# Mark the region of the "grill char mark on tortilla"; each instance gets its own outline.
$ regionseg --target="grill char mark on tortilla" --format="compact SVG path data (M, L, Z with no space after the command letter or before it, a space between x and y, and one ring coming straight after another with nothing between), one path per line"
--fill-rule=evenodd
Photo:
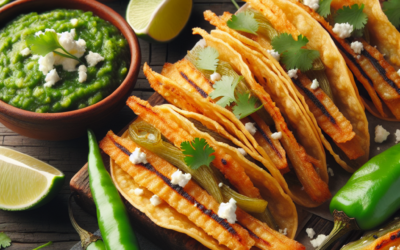
M159 172L149 163L144 164L140 163L142 164L137 164L158 175L165 183L173 189L180 195L190 202L194 205L197 204L197 208L201 210L203 214L205 214L222 226L233 236L237 236L237 232L230 225L226 220L221 218L211 210L205 208L203 205L196 201L194 197L193 197L183 190L183 188L178 185L173 185L170 180L170 179L165 176ZM115 141L111 138L111 140L113 140L114 145L127 155L130 156L131 152L126 148Z
M299 80L292 78L292 81L305 93L307 97L311 99L311 100L322 112L328 118L332 124L336 124L336 120L333 118L320 101L316 98L314 94L302 85Z
M370 85L371 86L373 87L373 83L369 76L366 73L361 67L350 53L346 51L344 47L336 40L334 36L331 35L331 37L334 42L341 52L345 54L348 59L354 64L362 75L368 82Z
M256 129L260 132L263 137L272 148L276 154L277 154L279 158L283 158L279 151L277 150L275 146L272 142L271 140L265 133L252 118L251 120L251 117L247 117L255 124Z
M190 79L189 78L186 74L181 71L179 71L181 75L191 86L195 88L198 93L204 98L207 98L208 96L208 94L206 93Z
M400 94L400 90L393 81L386 76L386 70L380 65L379 61L372 56L369 52L364 49L365 50L362 50L361 54L367 58L372 64L386 82L394 89L395 89L398 94Z

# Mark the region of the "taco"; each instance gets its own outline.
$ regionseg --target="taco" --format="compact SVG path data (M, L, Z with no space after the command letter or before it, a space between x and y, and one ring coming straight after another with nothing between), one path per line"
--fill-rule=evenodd
M248 66L244 63L241 55L223 41L209 35L200 29L194 29L194 33L199 33L205 38L193 50L189 52L186 58L174 64L165 64L161 75L154 72L145 64L144 72L152 87L168 101L181 109L202 114L216 121L238 140L233 141L237 147L241 147L254 160L258 162L258 166L269 172L296 203L308 207L313 207L317 206L329 198L330 194L327 183L328 179L325 156L322 145L316 132L310 124L305 115L301 113L299 105L290 97L285 87L276 80L274 86L274 90L270 96L256 81ZM215 72L202 69L210 66L210 60L215 62ZM225 85L228 89L220 88L222 95L218 93L219 85ZM214 79L213 74L224 75L218 80ZM284 169L277 167L285 164L289 166ZM274 74L270 74L270 78L278 78ZM291 122L289 126L287 121Z
M255 164L247 160L237 149L215 139L223 136L214 131L213 135L198 130L194 123L206 123L218 125L210 119L198 115L190 120L181 115L170 105L152 107L147 102L131 96L127 103L140 118L130 125L129 129L121 138L110 132L100 143L100 147L111 157L111 170L117 186L124 196L137 208L143 212L157 225L187 234L211 249L249 249L253 246L263 249L305 249L302 245L293 240L297 227L297 213L293 203L271 176L261 172ZM232 198L236 200L237 207L235 211L236 218L232 218L232 214L226 218L219 214L220 207L232 202ZM288 237L272 229L248 213L261 218L270 217L269 223L275 223L287 232ZM192 173L191 179L182 184L175 174ZM145 154L145 161L140 163L131 158L136 151L141 152L135 155ZM211 163L195 167L201 157L206 156ZM263 182L251 181L249 175L263 175ZM162 200L160 206L151 205L153 194ZM139 199L133 192L136 187L143 189L143 194ZM198 158L190 162L196 153ZM241 194L234 191L239 190Z
M348 70L344 61L328 34L311 18L301 13L302 9L295 5L281 10L278 0L249 0L247 5L242 8L237 15L246 16L258 25L255 32L244 31L233 22L237 17L225 12L223 16L219 17L210 11L204 13L206 19L219 29L211 32L212 36L222 39L238 50L243 54L255 54L264 61L270 71L280 76L279 80L286 86L290 95L301 107L304 115L308 117L315 128L324 146L341 166L349 172L353 172L368 159L369 151L369 142L368 123L351 74ZM276 49L287 49L289 44L289 51L284 51L280 57ZM293 4L287 1L281 1L287 4ZM298 54L303 55L302 59ZM297 50L292 48L297 46Z
M400 121L400 42L400 33L384 13L378 0L330 0L325 3L321 2L321 7L318 5L312 9L308 6L294 0L289 0L290 4L284 3L284 5L292 7L294 5L299 6L319 23L331 36L336 45L342 54L347 64L359 82L358 86L366 108L374 115L382 119L394 121ZM384 5L387 11L395 12L399 9L388 10L392 5Z

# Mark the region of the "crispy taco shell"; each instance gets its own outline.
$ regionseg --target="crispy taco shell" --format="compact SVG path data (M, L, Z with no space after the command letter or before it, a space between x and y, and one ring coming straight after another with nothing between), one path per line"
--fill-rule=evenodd
M194 34L201 34L206 41L208 45L216 49L219 53L219 59L230 62L233 68L244 76L252 91L264 105L264 107L274 120L277 130L281 132L283 136L281 142L284 146L289 158L292 163L298 177L305 190L314 202L321 203L330 197L330 193L327 185L328 177L326 171L326 166L325 153L317 135L314 132L307 120L297 107L298 105L289 95L285 87L280 83L276 76L267 70L266 65L258 58L263 55L253 55L251 50L239 42L235 43L233 39L229 39L229 34L219 31L212 31L217 33L219 32L224 36L219 39L210 35L202 29L194 28ZM287 126L280 110L285 114L287 119L301 144L299 144ZM315 159L313 167L307 155ZM253 79L252 72L258 80L262 87ZM318 173L314 168L314 165L318 169ZM242 62L246 61L249 67ZM279 108L275 107L275 103ZM299 186L300 190L303 187Z
M198 79L199 72L197 70L197 74L182 77L182 82L177 83L154 72L146 65L144 67L144 71L151 85L156 91L162 95L171 103L183 109L194 112L203 114L220 123L230 133L244 143L236 146L241 147L247 141L243 140L248 138L254 142L252 144L263 157L261 157L253 152L252 157L263 164L295 202L304 206L311 207L316 206L322 202L313 201L303 190L301 185L291 185L291 190L288 186L282 175L271 163L271 161L267 155L260 153L263 151L244 127L244 125L229 111L206 100L201 94L202 90L198 86L194 86L194 79ZM168 65L164 70L169 72L172 65ZM322 187L319 191L323 190L330 195L326 187ZM204 79L201 81L207 86L209 83ZM268 105L274 108L274 105L271 101ZM303 159L310 160L311 157L308 158L303 155ZM249 134L244 138L243 134ZM327 185L320 182L323 186ZM192 82L192 84L188 84L187 82ZM234 50L233 53L238 54ZM246 76L250 76L249 72ZM315 179L318 181L319 177ZM279 112L278 110L274 112Z
M327 75L332 87L336 105L346 118L350 121L357 138L353 140L352 144L356 143L357 147L363 150L355 152L354 157L363 151L365 154L357 160L359 165L368 159L369 149L369 141L368 124L358 92L351 74L347 68L343 59L329 36L317 22L308 16L306 12L288 1L266 1L248 0L252 7L262 12L268 17L275 18L284 24L277 24L277 29L282 29L281 32L288 32L294 35L303 34L309 38L310 49L315 49L319 51L323 62L326 68ZM303 106L303 112L308 114L321 139L323 144L341 166L348 171L353 172L355 169L351 163L343 161L346 157L338 156L338 151L333 149L330 142L326 139L309 108L305 99L295 87L290 78L288 78L286 72L284 72L285 80L283 81L293 98ZM266 50L272 47L266 48L226 26L226 20L229 15L226 12L223 17L219 18L213 13L209 11L205 13L205 18L220 29L227 32L243 43L261 53L266 57L273 61L275 67L269 67L272 71L276 72L276 68L281 68L277 61L272 58ZM340 149L347 145L338 145ZM295 31L294 26L301 32ZM280 7L276 10L276 4ZM296 22L295 26L290 22ZM319 37L313 40L312 37Z

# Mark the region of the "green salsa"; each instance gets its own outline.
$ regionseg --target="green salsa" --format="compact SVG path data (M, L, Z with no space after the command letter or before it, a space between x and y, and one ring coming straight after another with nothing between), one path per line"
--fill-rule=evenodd
M0 100L18 108L41 113L48 113L61 112L79 109L95 104L109 95L121 84L127 74L130 60L130 53L127 41L116 27L89 12L84 12L80 10L68 10L60 9L40 14L34 13L22 15L5 26L0 32ZM87 68L87 80L82 83L78 81L78 71L67 72L62 65L54 66L61 80L57 81L52 87L44 87L46 76L39 69L38 56L31 55L23 56L20 51L28 47L24 38L46 29L54 29L57 33L68 32L75 28L76 33L74 40L82 39L86 41L86 51L80 59ZM89 67L85 57L90 51L98 53L105 59L94 66ZM71 19L79 19L75 27L72 23Z

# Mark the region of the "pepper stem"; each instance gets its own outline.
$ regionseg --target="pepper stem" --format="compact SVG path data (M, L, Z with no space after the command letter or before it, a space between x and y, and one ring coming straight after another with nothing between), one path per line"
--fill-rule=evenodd
M360 229L357 224L356 220L354 218L350 218L342 211L340 211L334 210L333 214L334 218L334 226L331 232L325 240L316 250L325 250L338 239L345 234L353 230L358 230Z
M101 237L94 235L91 233L81 228L77 223L73 216L71 205L71 201L73 194L71 194L69 198L68 207L68 211L70 220L72 225L79 235L81 240L82 247L83 249L87 249L87 248L91 243L101 239Z

